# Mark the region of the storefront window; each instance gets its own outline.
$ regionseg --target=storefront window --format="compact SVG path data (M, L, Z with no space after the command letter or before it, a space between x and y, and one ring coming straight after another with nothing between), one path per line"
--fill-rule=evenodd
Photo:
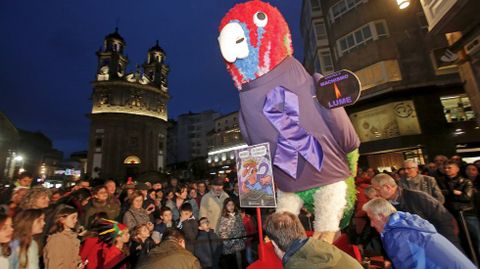
M392 138L401 136L412 135L416 135L421 133L421 131L413 101L407 100L408 101L395 102L386 104L351 114L350 118L355 129L361 141L362 142L366 142Z
M453 122L472 120L475 117L471 105L469 98L465 94L461 95L441 97L441 101L443 108L444 114L448 123Z

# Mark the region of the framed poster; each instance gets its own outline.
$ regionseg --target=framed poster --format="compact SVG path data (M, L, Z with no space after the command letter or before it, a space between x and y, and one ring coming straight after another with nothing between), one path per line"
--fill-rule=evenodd
M262 143L238 150L235 151L236 162L238 178L240 205L242 207L249 207L272 208L276 207L276 202L275 191L269 143Z

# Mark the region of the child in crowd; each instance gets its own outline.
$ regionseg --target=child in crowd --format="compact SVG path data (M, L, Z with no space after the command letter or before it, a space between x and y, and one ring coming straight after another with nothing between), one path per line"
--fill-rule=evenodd
M81 249L81 256L84 261L88 260L86 269L110 269L115 268L126 269L127 267L125 263L127 255L125 249L125 244L129 242L130 235L127 226L112 220L103 219L102 221L97 223L93 229L98 232L98 237L96 241L95 238L89 238L89 240L85 242Z
M206 217L202 217L198 222L198 227L199 231L197 236L197 240L194 249L195 256L199 259L202 269L219 269L219 262L222 250L222 245L220 239L216 233L210 228L209 221Z
M135 227L133 234L133 238L131 242L130 249L130 262L131 268L135 268L136 265L141 258L147 256L152 248L156 245L154 241L150 236L151 234L149 228L147 224L142 224Z
M186 245L186 249L193 254L194 252L194 243L196 239L198 232L198 224L193 215L193 211L191 203L184 203L180 208L180 218L177 227L184 232L185 236Z
M242 218L242 220L247 236L252 236L256 233L255 224L255 223L252 217L248 214L246 214L245 209L241 208L240 210L240 214ZM247 263L250 264L254 262L253 256L252 253L252 243L253 239L254 238L250 237L246 240L245 246Z
M171 209L168 207L163 207L161 210L160 216L161 222L156 224L154 227L154 232L153 230L152 238L157 244L161 242L162 235L166 230L167 228L174 227L173 219L173 215Z
M33 237L42 233L45 225L45 215L42 209L26 209L21 211L14 217L14 240L11 245L13 258L11 264L11 268L20 269L39 269L39 245Z
M235 265L233 268L243 268L243 263L242 252L245 248L245 239L243 238L246 234L242 219L238 211L238 209L235 203L231 198L227 198L224 203L222 214L220 220L218 233L221 239L223 239L222 264L222 268L231 268Z
M103 231L99 232L99 238L104 244L102 259L103 257L103 269L108 269L115 268L126 269L127 267L125 263L124 263L128 253L126 252L125 245L129 242L130 236L128 228L126 225L113 221L107 220L106 221Z
M43 255L45 265L47 269L54 268L63 268L68 269L83 268L83 264L79 254L80 246L80 242L77 237L76 229L78 218L78 214L76 209L69 206L65 206L57 212L54 218L54 224L50 229L49 233L50 235L47 240Z
M11 268L10 264L13 257L11 254L10 241L12 240L13 234L12 218L7 215L3 213L0 213L0 268L7 268L5 269Z

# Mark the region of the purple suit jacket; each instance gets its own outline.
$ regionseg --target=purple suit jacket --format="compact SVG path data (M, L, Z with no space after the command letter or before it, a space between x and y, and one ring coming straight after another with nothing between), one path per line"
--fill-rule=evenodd
M239 94L241 106L239 120L242 136L249 145L269 142L273 161L274 159L277 142L279 134L277 130L263 113L263 109L267 94L276 87L281 86L297 95L299 102L299 115L300 125L320 143L323 151L323 159L320 172L300 155L297 167L297 179L292 177L274 165L273 170L275 182L280 190L287 192L298 192L344 180L351 175L347 161L346 154L358 148L360 143L359 139L344 109L338 108L330 110L322 106L313 97L315 93L315 80L294 57L288 57L270 72L255 80L244 84ZM317 78L322 77L316 73Z

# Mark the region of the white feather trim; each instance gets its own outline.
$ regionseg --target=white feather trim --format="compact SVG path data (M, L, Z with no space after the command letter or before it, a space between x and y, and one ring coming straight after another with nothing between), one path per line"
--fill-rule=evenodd
M287 211L297 215L300 213L300 209L301 209L303 205L303 201L297 194L288 192L283 192L279 190L277 192L277 205L276 212L280 212Z
M341 219L343 215L344 208L346 207L346 196L347 186L344 181L339 181L339 182L323 186L319 190L315 192L314 196L315 218L314 228L316 232L334 232L339 230L339 224Z

